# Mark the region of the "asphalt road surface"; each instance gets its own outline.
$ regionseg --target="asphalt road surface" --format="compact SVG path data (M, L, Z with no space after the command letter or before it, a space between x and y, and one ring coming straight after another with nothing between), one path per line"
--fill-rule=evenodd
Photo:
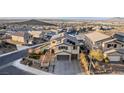
M13 66L9 66L7 67L6 67L2 69L0 69L0 75L34 75L31 73L27 72L23 70L21 70Z
M28 49L30 48L34 48L40 46L45 45L48 43L43 43L41 44L40 44L28 47L28 48L25 48L21 50L17 50L6 54L0 55L0 66L1 66L14 61L21 58L26 56L28 52Z
M25 71L13 66L12 65L15 60L25 57L27 55L29 47L30 48L34 48L40 46L46 45L48 43L44 43L36 45L28 47L27 47L23 49L18 50L11 52L1 55L0 56L0 75L33 75L30 73Z
M13 53L0 57L0 66L4 65L10 62L14 62L13 61L23 57L26 56L27 52L27 50L20 50L18 51L17 51Z

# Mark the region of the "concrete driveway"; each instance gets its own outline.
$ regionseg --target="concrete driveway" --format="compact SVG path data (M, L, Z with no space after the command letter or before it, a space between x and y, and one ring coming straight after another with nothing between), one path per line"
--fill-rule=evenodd
M77 74L82 73L82 69L81 69L79 61L56 61L55 64L54 74L63 75L73 75Z

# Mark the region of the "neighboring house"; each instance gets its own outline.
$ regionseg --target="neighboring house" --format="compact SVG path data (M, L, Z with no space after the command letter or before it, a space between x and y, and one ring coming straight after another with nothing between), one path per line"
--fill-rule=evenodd
M44 32L42 31L31 31L27 32L30 33L33 37L38 38L42 38L44 36Z
M30 33L24 32L18 31L20 32L16 32L12 34L12 41L14 41L24 44L32 44L32 39L33 41L32 36L33 35L28 34Z
M67 34L74 35L78 34L77 33L77 30L73 27L67 27Z
M116 33L113 35L113 38L115 38L119 41L122 42L124 42L124 33L120 32Z
M57 35L55 35L53 36L50 41L50 48L52 51L53 53L54 51L57 60L65 61L66 59L66 61L77 60L79 59L79 44L77 39L73 36L71 36L65 33L61 33Z
M6 32L5 30L0 30L0 40L1 40L5 39L3 37L5 36Z
M107 51L113 49L119 49L123 47L124 47L124 42L121 42L119 41L115 38L108 40L102 43L102 49L103 51Z
M120 32L116 33L113 35L113 37L115 39L111 40L113 42L109 44L108 47L112 49L103 53L108 56L111 62L112 61L117 61L115 62L123 61L124 63L124 33Z
M98 48L102 49L102 44L104 41L111 40L112 37L101 33L94 31L96 32L91 32L83 35L85 35L85 42L86 46L90 49L94 49Z
M67 31L67 29L65 28L59 28L58 31L58 33L62 33Z
M50 40L52 36L56 35L56 32L48 31L50 32L45 32L44 37L45 40Z
M84 45L85 37L85 35L83 34L78 34L80 35L75 35L75 36L79 43L79 45Z
M122 48L118 49L114 49L104 52L104 55L107 56L108 56L108 57L111 63L112 62L124 62L124 49Z
M124 40L124 38L123 40L124 36L120 38L120 35L116 34L118 35L115 34L113 37L105 35L101 33L96 32L92 32L92 33L85 34L86 37L85 40L86 45L90 48L88 49L97 49L95 48L101 49L104 53L104 55L108 56L110 61L113 62L113 61L120 62L122 60L124 60L123 53L122 53L118 51L123 50L124 52L124 42L121 41Z
M0 30L0 35L5 35L6 31L4 30Z

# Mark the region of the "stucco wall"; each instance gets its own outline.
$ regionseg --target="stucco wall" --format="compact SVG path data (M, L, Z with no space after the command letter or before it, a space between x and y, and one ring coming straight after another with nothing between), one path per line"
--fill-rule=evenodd
M38 38L42 36L42 32L40 31L30 31L29 33L34 37Z
M66 51L72 54L79 54L79 46L77 46L77 50L76 48L74 51L73 46L66 45L64 44L60 44L62 45L54 46L53 48L56 54L57 53L62 51ZM61 49L60 51L59 46L65 46L69 48L67 50L63 49Z
M12 40L15 41L19 42L24 43L24 37L16 36L12 36Z
M122 47L122 44L116 43L118 42L112 41L114 42L105 43L103 47L103 49L104 51L112 49L114 49L118 48L117 49ZM116 44L117 46L118 47L114 48L114 46L109 47L111 48L106 47L109 45L107 44L114 44L112 45Z

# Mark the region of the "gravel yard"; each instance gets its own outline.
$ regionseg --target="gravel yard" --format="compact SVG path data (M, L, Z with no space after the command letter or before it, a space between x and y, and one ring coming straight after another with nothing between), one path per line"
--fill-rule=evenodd
M113 69L113 70L112 74L123 75L124 73L124 64L120 64L118 63L119 64L115 63L117 64L112 63L111 65Z

